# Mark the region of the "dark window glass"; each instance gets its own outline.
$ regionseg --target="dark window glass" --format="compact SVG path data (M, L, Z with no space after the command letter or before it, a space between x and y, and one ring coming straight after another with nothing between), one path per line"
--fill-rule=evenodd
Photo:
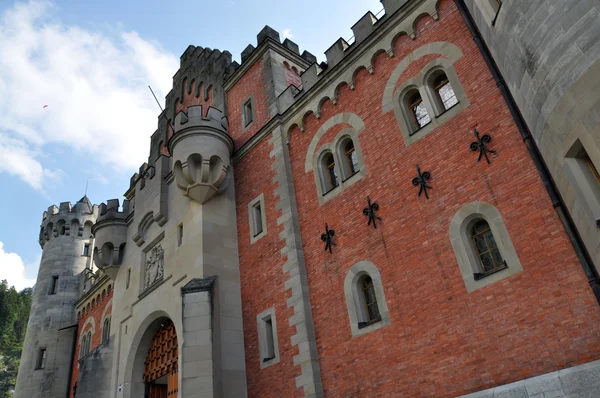
M471 230L471 237L473 242L482 267L483 273L488 273L506 265L500 253L488 223L482 220L476 223Z
M58 281L59 277L57 276L53 276L52 279L49 294L52 295L53 295L57 294L58 288Z
M372 279L368 276L364 276L361 281L361 287L363 295L364 303L366 308L367 322L374 322L381 319L380 314L378 308L377 301L374 288Z
M335 167L335 162L332 154L330 152L327 156L326 154L325 162L327 169L327 176L329 180L329 189L333 189L339 185L337 173Z

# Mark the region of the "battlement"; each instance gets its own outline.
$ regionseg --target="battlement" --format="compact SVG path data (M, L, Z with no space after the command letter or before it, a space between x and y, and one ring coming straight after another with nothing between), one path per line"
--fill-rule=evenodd
M189 107L186 112L181 111L176 115L174 125L175 135L182 130L187 128L204 126L219 130L226 132L228 131L228 119L221 110L213 107L209 107L205 117L203 114L203 106L201 105Z
M300 55L299 46L291 40L285 39L281 44L280 33L267 25L257 34L257 45L256 47L250 44L245 48L241 54L241 60L242 64L249 59L252 54L256 49L259 46L266 40L271 40L283 45L286 48L292 52L300 56L309 63L315 63L317 60L315 56L306 50Z
M63 235L68 236L84 236L84 229L91 231L91 226L95 221L98 215L98 205L92 205L87 196L83 196L74 206L69 202L61 202L58 207L54 205L50 206L47 211L44 212L40 229L39 242L42 248L51 238Z
M123 210L119 211L120 204L119 199L112 199L107 201L107 203L101 203L99 206L99 213L96 222L98 223L105 220L124 220L128 217L130 213L129 208L129 200L124 200L122 209Z

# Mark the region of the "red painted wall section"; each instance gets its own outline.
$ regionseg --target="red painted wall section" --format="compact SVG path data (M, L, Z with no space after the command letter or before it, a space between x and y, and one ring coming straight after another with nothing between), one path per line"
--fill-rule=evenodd
M89 318L93 318L95 329L92 334L92 343L90 349L91 352L102 344L103 321L103 317L110 317L112 310L112 300L113 294L112 283L99 292L94 299L94 305L90 305L83 308L78 308L78 318L77 341L77 345L74 352L73 363L73 368L69 396L73 398L73 389L78 381L79 361L81 348L80 344L83 336L93 329L91 323L86 323Z
M326 397L375 396L456 396L531 377L600 358L600 312L576 257L504 101L453 2L448 0L439 3L439 22L427 17L418 21L415 41L403 35L394 43L394 58L383 53L374 60L374 75L362 70L356 77L356 90L341 87L337 105L325 102L320 119L311 114L306 120L304 133L295 128L290 134L290 150L322 377ZM394 112L382 114L382 97L387 80L398 63L417 48L434 41L448 41L459 47L464 55L453 65L472 105L422 139L406 148ZM523 267L522 273L467 294L449 237L450 220L463 205L475 201L487 201L499 209ZM366 127L359 137L366 168L365 177L320 207L313 172L305 173L305 159L312 137L325 121L341 112L351 112L361 117ZM352 338L344 292L344 280L350 267L361 260L371 261L380 271L392 324L360 337ZM477 162L477 154L469 151L474 128L493 137L490 147L498 152L490 164ZM411 184L417 164L432 173L430 200L417 196L418 189ZM362 212L368 195L379 203L382 222L378 230L368 226ZM336 230L336 245L330 255L319 238L326 223ZM401 77L401 82L416 75L432 58L428 56L415 60ZM247 287L247 276L242 280L245 302L264 299L259 292ZM344 125L333 126L321 139L317 148L334 138ZM254 371L248 362L248 380L263 385L263 371ZM256 328L254 317L245 317L245 330ZM269 389L287 383L287 377L269 382ZM256 268L262 270L264 260L256 255ZM246 213L238 202L238 213L245 222ZM242 162L269 163L245 157ZM247 227L239 228L242 243ZM290 342L280 336L280 348ZM250 347L253 337L248 334L246 344ZM261 396L255 389L250 396Z
M288 320L293 314L293 309L287 308L286 300L291 296L284 288L286 274L282 271L285 258L280 255L285 243L278 238L282 228L276 224L282 212L276 208L278 200L274 195L275 185L273 181L276 172L271 169L272 160L268 154L273 148L267 139L262 141L235 166L235 181L244 181L236 187L236 195L238 243L240 260L240 274L242 290L245 353L248 390L249 397L286 397L301 396L301 391L295 388L295 377L299 375L299 370L293 366L293 356L298 355L298 350L291 347L291 336L296 334L295 328L289 326ZM256 316L271 307L275 307L276 324L279 343L280 362L264 369L260 370L260 357ZM264 194L267 232L268 233L251 245L248 204L262 193ZM261 172L257 172L259 164Z
M262 58L257 60L232 88L227 93L227 102L229 126L229 132L234 141L237 150L249 139L264 126L269 119L266 89L265 82L269 80L265 74L265 70L263 66L263 61L267 53ZM242 105L252 93L254 96L255 120L246 130L242 124Z

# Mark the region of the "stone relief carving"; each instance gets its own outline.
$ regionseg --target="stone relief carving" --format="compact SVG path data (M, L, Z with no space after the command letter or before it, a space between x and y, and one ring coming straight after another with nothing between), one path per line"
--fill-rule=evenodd
M151 250L147 255L145 267L145 278L144 289L146 289L163 279L164 275L164 250L160 244L151 249Z

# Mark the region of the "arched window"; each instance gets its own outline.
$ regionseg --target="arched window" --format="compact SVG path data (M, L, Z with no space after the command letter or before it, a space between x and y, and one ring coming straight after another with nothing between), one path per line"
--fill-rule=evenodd
M107 343L109 342L110 334L110 328L111 320L112 319L108 318L104 321L103 330L102 341L103 343Z
M344 147L344 152L345 158L344 158L348 165L351 176L359 171L359 165L358 160L353 141L349 138Z
M324 194L325 194L337 187L339 183L334 156L331 152L327 152L322 158L321 165L321 169L323 188Z
M413 120L413 126L415 131L425 126L431 122L431 118L428 113L427 109L418 90L414 89L408 95L408 109L411 116Z
M477 220L471 230L471 238L480 263L482 272L480 273L475 273L475 279L481 278L487 274L506 267L506 264L501 255L492 232L488 223L484 220Z
M86 343L85 356L86 356L90 353L91 349L92 338L92 334L91 331L89 331L86 339Z
M359 328L366 326L374 322L381 320L381 316L379 312L375 290L372 278L368 275L364 275L359 281L363 303L365 307L365 322L359 322Z
M451 108L458 103L457 97L446 75L442 70L437 74L436 74L432 81L433 90L434 90L436 98L443 111L445 111Z
M87 336L84 336L81 341L80 345L79 354L79 359L82 359L86 354L85 355L85 351Z

